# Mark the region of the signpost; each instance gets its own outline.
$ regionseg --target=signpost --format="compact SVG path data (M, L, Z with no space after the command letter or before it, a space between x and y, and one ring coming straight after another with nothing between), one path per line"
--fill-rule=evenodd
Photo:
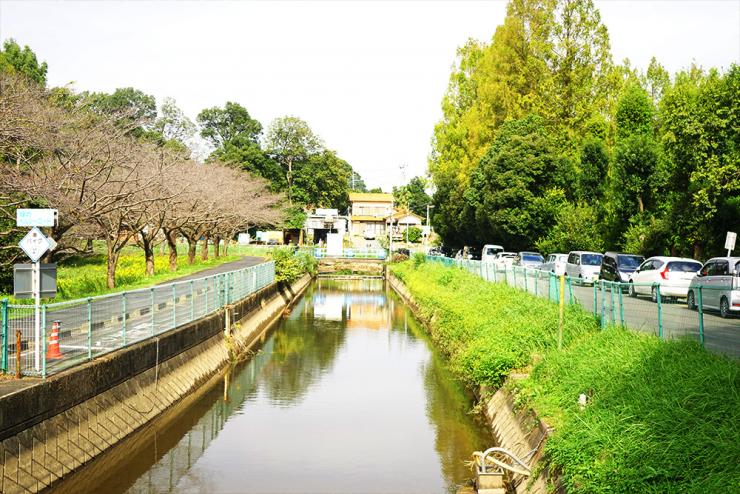
M56 247L56 242L52 239L47 238L38 227L41 226L54 227L57 216L57 211L53 209L17 209L17 226L28 226L32 227L28 234L17 244L32 261L32 277L31 290L34 300L34 334L35 338L34 349L35 370L40 371L41 367L40 357L41 353L41 331L40 302L42 289L41 284L41 270L39 261L47 251L52 250Z
M725 247L728 251L727 256L730 257L731 255L732 250L734 250L736 242L737 234L736 232L732 232L728 231L727 234L726 238Z

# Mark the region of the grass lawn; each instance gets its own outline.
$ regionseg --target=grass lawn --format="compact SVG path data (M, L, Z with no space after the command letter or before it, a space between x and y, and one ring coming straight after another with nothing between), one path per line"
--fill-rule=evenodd
M709 493L740 492L740 362L706 351L692 340L663 340L655 336L612 327L600 331L596 319L577 306L567 308L563 350L556 349L557 305L506 285L489 283L461 269L411 260L392 266L392 271L401 278L418 303L422 317L429 322L432 340L449 357L453 371L473 388L482 385L500 386L511 371L523 368L530 376L509 384L519 407L532 409L556 431L545 446L544 463L558 475L568 493ZM585 408L578 405L580 393L589 396Z
M142 250L135 246L129 246L124 249L120 257L116 273L116 288L108 289L106 285L106 260L104 243L95 243L93 255L88 257L72 257L58 265L57 294L56 299L46 299L47 303L69 300L147 287L236 260L245 255L263 256L265 251L246 246L230 246L228 255L215 258L211 247L208 261L201 261L199 248L193 265L187 265L187 245L178 245L178 267L176 272L169 272L169 256L167 252L161 255L160 248L155 249L155 275L148 278L145 274L145 260ZM31 300L17 300L10 296L6 295L12 303L32 303Z

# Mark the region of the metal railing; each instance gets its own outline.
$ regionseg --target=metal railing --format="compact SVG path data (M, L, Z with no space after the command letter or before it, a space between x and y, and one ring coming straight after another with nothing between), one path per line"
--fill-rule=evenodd
M329 257L366 259L386 259L387 255L387 251L381 248L375 249L364 249L344 248L341 255L327 255L327 248L313 248L312 253L317 259Z
M41 340L35 338L33 305L13 305L5 298L0 305L0 317L2 325L1 371L14 374L19 367L23 375L38 375L44 377L137 342L144 340L203 317L245 297L274 282L275 278L275 262L266 262L251 267L196 279L170 283L142 289L56 303L41 305Z
M602 328L611 325L652 333L661 338L692 338L708 349L740 358L740 313L726 318L721 317L718 309L721 297L726 296L727 289L708 285L693 286L690 291L685 285L673 285L667 281L663 283L623 283L600 280L590 283L566 276L565 299L566 304L575 304L592 313L599 321ZM504 283L555 302L559 302L558 278L554 273L532 268L503 265L471 260L458 260L444 257L428 256L428 260L464 269L488 281ZM692 296L694 308L688 308L687 296Z

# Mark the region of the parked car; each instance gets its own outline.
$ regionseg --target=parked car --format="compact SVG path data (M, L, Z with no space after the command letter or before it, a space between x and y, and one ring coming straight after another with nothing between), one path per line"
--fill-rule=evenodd
M614 252L605 252L600 269L599 279L609 281L628 283L632 275L645 259L644 256L639 255Z
M722 317L728 317L733 314L740 314L740 257L719 257L708 260L690 283L687 296L687 304L689 309L696 309L699 302L698 287L701 286L702 309L717 309Z
M553 273L558 273L561 268L563 273L565 270L565 266L568 255L560 253L554 253L548 255L544 262L540 266L540 270L547 271Z
M498 252L494 257L492 263L498 267L512 266L515 258L516 258L516 253L512 252Z
M657 292L656 288L659 284L661 297L686 298L691 281L702 266L700 262L689 258L655 256L646 260L632 273L629 283L629 294L633 297L642 294L651 296L652 301L657 302Z
M595 252L585 251L573 251L568 254L566 265L566 274L577 281L582 284L592 284L598 279L601 263L603 258L603 254Z
M518 253L513 262L513 265L529 268L539 269L542 264L543 264L544 260L543 256L537 252L526 251L522 251Z
M481 259L484 262L492 262L496 254L505 250L501 245L487 244L482 248Z

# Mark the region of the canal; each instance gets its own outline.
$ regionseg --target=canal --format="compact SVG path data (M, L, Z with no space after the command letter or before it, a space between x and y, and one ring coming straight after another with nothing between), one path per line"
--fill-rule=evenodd
M465 463L473 452L493 445L488 431L471 413L472 399L452 376L407 307L379 280L316 281L251 356L189 402L178 407L64 481L54 491L65 492L143 493L294 492L453 492L472 475Z

